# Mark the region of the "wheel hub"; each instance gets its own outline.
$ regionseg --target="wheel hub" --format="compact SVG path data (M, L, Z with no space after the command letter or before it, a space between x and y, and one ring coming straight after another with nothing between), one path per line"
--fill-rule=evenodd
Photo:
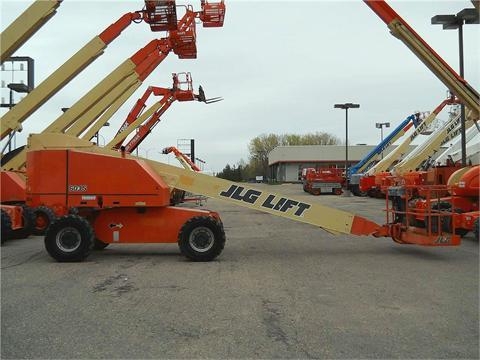
M76 250L80 247L81 241L81 236L79 232L76 228L71 227L67 227L62 229L57 233L56 238L56 243L59 249L65 252L72 252Z
M195 251L200 252L206 252L212 248L214 243L214 239L215 237L211 229L204 227L198 227L192 231L189 237L189 244Z

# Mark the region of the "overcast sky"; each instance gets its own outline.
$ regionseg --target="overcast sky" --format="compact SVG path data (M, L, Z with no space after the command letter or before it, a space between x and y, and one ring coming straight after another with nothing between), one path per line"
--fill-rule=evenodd
M195 102L174 103L154 130L140 146L140 155L174 164L176 159L158 154L163 147L177 145L177 139L196 139L196 156L206 161L205 170L220 171L227 163L234 164L241 159L248 160L248 142L262 133L295 133L328 132L345 141L345 111L333 108L334 103L357 102L362 108L349 111L349 143L378 144L381 130L375 128L375 122L390 122L394 127L415 111L431 111L447 96L446 88L402 43L391 35L386 26L363 1L308 1L303 2L267 1L226 1L227 9L224 28L204 28L197 26L197 60L180 60L172 52L144 82L140 88L120 109L110 122L112 126L101 129L101 136L108 142L114 135L132 107L148 86L172 87L171 74L175 72L191 72L195 90L201 84L208 97L223 96L225 100L211 105ZM126 12L143 8L143 0L80 1L64 0L55 16L13 55L34 57L37 85L96 35ZM24 130L17 138L17 145L23 144L27 134L40 132L61 114L61 108L71 106L114 68L155 37L162 37L165 33L152 33L147 24L133 24L106 49L105 53L24 122ZM458 69L458 32L429 24L431 17L437 14L454 14L472 5L470 1L392 1L388 2L453 69ZM478 25L467 25L464 29L465 78L478 91L480 83L480 29ZM33 1L15 1L1 0L1 31L30 5ZM200 10L200 0L191 0L194 10ZM8 92L2 89L2 95L8 102ZM448 108L439 117L448 118ZM2 73L2 79L9 80L9 74ZM156 101L151 97L148 106Z

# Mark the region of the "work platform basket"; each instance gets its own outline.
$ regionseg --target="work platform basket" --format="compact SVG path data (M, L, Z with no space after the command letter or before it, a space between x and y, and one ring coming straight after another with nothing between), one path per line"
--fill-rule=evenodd
M156 32L161 31L171 31L177 29L177 17L176 6L175 1L171 0L163 1L158 0L154 1L145 0L147 19L152 31Z
M220 2L210 3L207 1L202 1L202 12L200 18L203 23L203 27L222 27L224 22L225 12L226 8L223 0Z

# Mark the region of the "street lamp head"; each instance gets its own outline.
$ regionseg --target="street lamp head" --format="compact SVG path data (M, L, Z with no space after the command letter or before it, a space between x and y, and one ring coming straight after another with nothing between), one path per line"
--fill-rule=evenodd
M478 10L474 8L468 8L462 10L455 15L436 15L431 18L431 25L443 25L443 29L448 30L453 29L457 29L464 24L480 24L480 14Z
M30 91L29 87L26 84L22 83L11 83L7 85L8 88L18 93L29 93Z
M335 108L347 109L352 108L360 108L360 106L359 104L349 103L346 103L342 104L335 104L334 107Z
M384 126L388 128L389 126L390 128L390 123L388 122L384 122L382 123L378 123L374 124L376 125L376 128L380 128L380 129L384 127Z
M466 23L464 24L479 24L480 22L480 12L478 9L474 8L469 8L461 10L458 14L457 12L457 17L461 19Z
M460 25L459 20L456 15L436 15L431 18L431 24L434 25L443 25L444 30L445 29L456 29Z

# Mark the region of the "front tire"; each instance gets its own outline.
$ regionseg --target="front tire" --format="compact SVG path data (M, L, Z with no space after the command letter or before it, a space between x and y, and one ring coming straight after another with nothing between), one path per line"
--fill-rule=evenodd
M181 253L189 259L193 261L210 261L214 259L222 252L226 241L223 225L213 218L208 216L198 216L192 218L185 222L180 231L179 236L178 243Z
M89 222L85 219L77 215L69 215L59 218L51 223L45 234L45 247L48 253L56 260L60 262L76 262L84 260L89 254L94 245L94 235L93 230Z

